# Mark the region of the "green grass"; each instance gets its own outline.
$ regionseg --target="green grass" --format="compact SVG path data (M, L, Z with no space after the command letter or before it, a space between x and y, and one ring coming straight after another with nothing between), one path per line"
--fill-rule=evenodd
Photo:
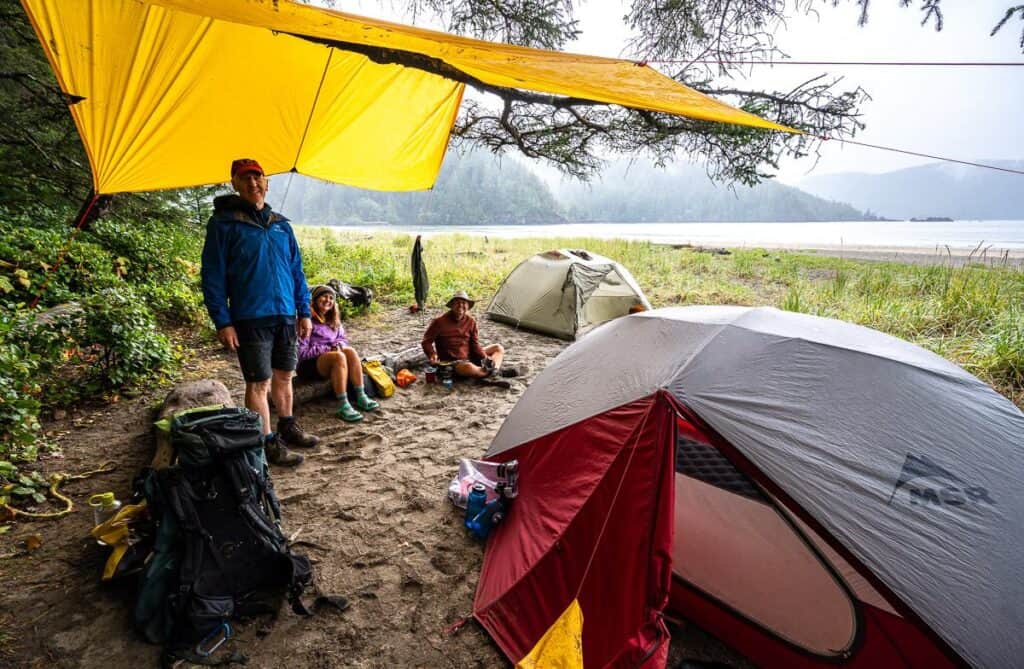
M694 304L764 305L855 322L909 340L948 358L989 383L1021 407L1024 392L1024 273L1006 263L926 266L860 261L771 250L743 249L724 255L635 241L570 238L508 240L455 234L429 238L424 244L424 258L430 278L429 306L437 310L454 290L463 289L484 302L494 293L502 279L521 261L535 253L555 248L583 248L618 260L632 272L655 307ZM348 233L330 228L297 228L311 284L335 277L353 284L371 286L382 303L390 306L412 304L413 294L409 264L413 238L407 235Z

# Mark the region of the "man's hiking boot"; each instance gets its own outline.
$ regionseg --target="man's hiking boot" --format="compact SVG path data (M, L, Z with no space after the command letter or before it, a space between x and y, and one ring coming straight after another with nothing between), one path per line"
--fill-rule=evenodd
M313 448L317 446L320 441L319 437L304 432L294 419L288 420L279 420L278 425L278 431L279 439L289 446L297 448Z
M521 365L515 365L503 366L499 371L499 376L506 378L510 378L524 376L528 371L528 367L525 365L519 364Z
M267 459L271 464L287 467L294 467L300 464L304 461L304 457L300 454L290 452L276 433L268 436L264 446Z

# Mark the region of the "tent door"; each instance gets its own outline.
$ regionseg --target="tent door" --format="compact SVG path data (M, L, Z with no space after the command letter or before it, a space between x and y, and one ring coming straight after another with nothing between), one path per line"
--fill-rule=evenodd
M677 421L673 565L675 575L700 592L788 644L804 652L827 658L844 658L857 639L858 619L850 592L834 570L765 493L733 465L692 423L681 417Z

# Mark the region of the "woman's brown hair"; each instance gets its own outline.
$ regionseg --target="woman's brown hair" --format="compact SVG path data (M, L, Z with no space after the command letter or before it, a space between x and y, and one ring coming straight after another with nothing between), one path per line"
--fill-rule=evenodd
M311 314L316 318L336 331L341 327L341 318L337 303L337 297L333 290L327 286L318 286L313 290L311 302ZM329 294L335 297L335 301L332 307L327 313L323 314L318 313L317 304L317 299L324 294Z

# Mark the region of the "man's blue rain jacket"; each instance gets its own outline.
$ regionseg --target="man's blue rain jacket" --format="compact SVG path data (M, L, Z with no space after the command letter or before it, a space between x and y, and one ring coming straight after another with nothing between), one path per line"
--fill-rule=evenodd
M217 330L239 321L272 317L310 318L310 295L304 273L300 251L292 228L286 218L271 211L268 204L261 213L237 195L219 196L214 201L215 212L208 222L202 257L201 281L205 304Z

